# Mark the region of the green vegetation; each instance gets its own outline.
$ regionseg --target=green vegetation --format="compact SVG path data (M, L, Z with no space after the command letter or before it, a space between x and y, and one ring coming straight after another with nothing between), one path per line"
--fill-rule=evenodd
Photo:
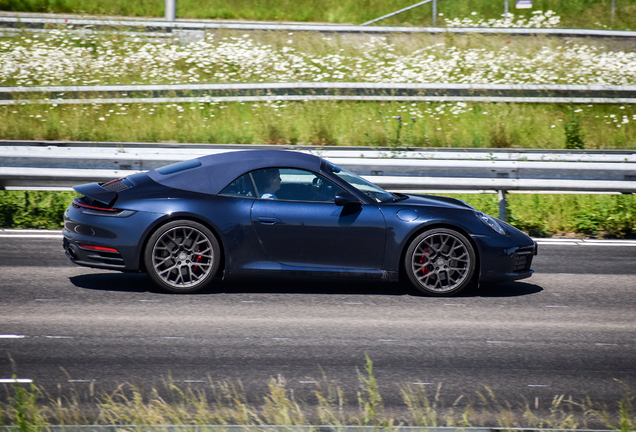
M33 384L27 387L15 384L8 391L8 403L0 405L0 424L18 426L20 432L40 432L50 424L71 425L129 425L134 427L173 424L186 426L225 425L319 425L336 427L346 425L373 426L377 428L396 430L402 425L423 426L473 427L582 429L591 427L615 429L624 432L632 432L636 426L636 414L633 404L633 396L625 385L619 382L626 396L615 405L610 407L587 400L578 401L559 395L550 400L528 400L522 397L519 403L502 400L486 387L474 395L460 395L451 406L444 406L441 383L434 394L429 394L424 386L410 383L398 385L405 407L398 407L399 415L384 407L380 393L380 385L374 376L371 360L367 357L364 371L358 371L359 387L356 397L358 404L349 405L345 393L336 382L328 379L324 373L315 383L310 400L303 401L297 397L282 376L270 379L268 391L260 401L250 403L241 384L237 383L209 381L206 386L181 386L171 379L165 380L163 389L145 390L141 387L129 384L121 385L115 392L92 395L85 395L73 390L70 398L55 397L44 389Z
M585 145L583 140L584 134L581 129L579 116L573 115L571 119L566 121L564 124L565 132L565 147L568 149L584 149Z
M64 211L69 206L73 198L78 195L73 192L26 191L4 191L0 190L0 228L7 228L61 229Z
M636 105L582 105L482 103L321 102L209 103L165 104L42 105L32 104L0 107L0 139L34 139L91 141L286 144L353 146L399 146L422 147L563 149L572 147L590 149L636 149ZM573 124L572 115L580 121Z
M360 24L417 3L413 0L398 0L390 2L379 0L324 0L309 2L301 2L289 0L236 0L232 2L217 0L178 0L178 18L201 18L224 19L347 23ZM598 28L605 26L618 29L633 28L636 11L636 2L632 0L617 0L615 17L612 23L610 0L533 0L534 9L554 11L562 17L562 25L566 27ZM113 0L106 2L98 0L0 0L0 10L31 12L77 13L157 17L164 15L164 0L137 0L133 2L124 0ZM443 18L465 17L476 11L477 18L499 18L504 12L503 1L481 0L439 1L438 11L442 16L438 17L437 24L444 24ZM428 4L381 22L385 25L430 25L432 21L432 7ZM529 14L533 11L514 10L515 1L509 0L511 12Z
M579 237L618 238L633 238L636 234L636 197L632 195L599 195L509 194L507 198L510 223L533 236L544 237L573 233ZM15 191L0 191L0 228L22 228L61 229L64 210L77 195L73 192ZM454 194L450 196L466 201L478 210L496 216L498 215L498 203L496 194Z

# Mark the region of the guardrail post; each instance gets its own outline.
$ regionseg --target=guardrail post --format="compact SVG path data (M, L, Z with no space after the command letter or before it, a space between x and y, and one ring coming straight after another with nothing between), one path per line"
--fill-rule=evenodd
M168 21L175 21L176 19L176 6L177 0L165 0L165 20Z
M437 0L433 0L432 9L432 25L434 26L436 25L437 11Z
M499 219L505 222L507 222L507 206L506 197L507 191L505 190L498 190L497 193L498 193L499 215Z
M509 8L508 0L504 0L504 23L508 16Z

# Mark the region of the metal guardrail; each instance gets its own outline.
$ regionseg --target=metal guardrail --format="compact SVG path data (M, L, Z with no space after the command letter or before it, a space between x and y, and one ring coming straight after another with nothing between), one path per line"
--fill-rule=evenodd
M0 105L10 105L22 103L56 103L61 104L84 103L130 103L167 101L172 102L247 101L278 100L384 100L461 101L523 102L574 103L636 103L636 86L618 85L503 84L379 83L348 82L291 82L285 83L180 84L164 85L121 85L0 87Z
M29 29L43 29L50 25L75 26L90 26L94 28L110 29L116 31L124 28L131 29L143 28L147 31L179 33L179 32L195 31L218 30L222 29L244 31L305 31L335 33L365 33L374 34L397 33L419 33L442 34L448 33L463 34L495 34L518 35L546 35L564 37L593 37L630 38L636 37L636 31L618 30L551 28L479 28L457 27L412 27L390 26L366 26L331 24L280 24L266 23L198 22L181 20L177 21L166 21L158 19L96 19L86 18L44 18L15 14L15 16L0 16L0 27L19 27Z
M511 191L542 192L619 193L636 193L636 151L595 152L573 151L536 151L430 150L396 149L294 147L290 146L192 145L167 144L162 146L152 144L76 143L40 142L36 143L3 141L0 147L0 189L60 189L87 182L105 181L203 155L252 148L292 149L318 155L389 190L418 192L429 191L464 191L481 192L496 191L499 195L501 219L506 219L506 192Z

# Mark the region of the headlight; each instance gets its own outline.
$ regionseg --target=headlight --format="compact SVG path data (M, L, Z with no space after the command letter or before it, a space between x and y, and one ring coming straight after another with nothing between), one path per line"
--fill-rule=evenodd
M504 229L497 219L481 212L475 212L476 216L485 224L498 233L502 235L507 235Z

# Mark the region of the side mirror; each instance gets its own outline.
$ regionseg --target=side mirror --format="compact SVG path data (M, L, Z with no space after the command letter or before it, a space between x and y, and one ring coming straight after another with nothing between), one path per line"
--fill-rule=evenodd
M353 195L351 193L344 191L343 191L336 194L335 199L335 204L338 206L342 206L355 205L359 206L360 204L359 200Z

